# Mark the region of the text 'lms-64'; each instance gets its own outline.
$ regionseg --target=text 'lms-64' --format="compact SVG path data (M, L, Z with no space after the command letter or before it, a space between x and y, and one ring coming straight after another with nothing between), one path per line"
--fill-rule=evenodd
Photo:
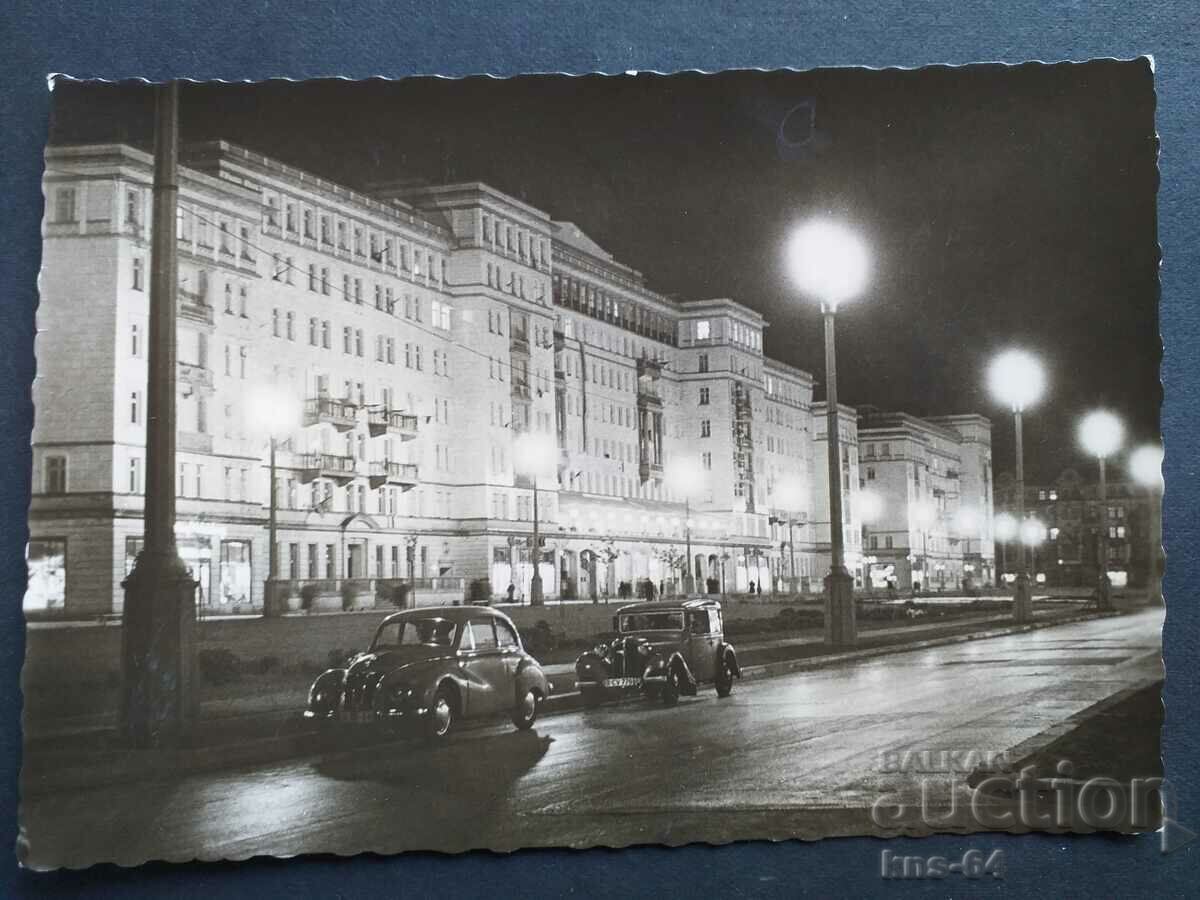
M680 695L696 695L699 684L714 683L718 697L727 697L732 690L733 680L741 675L734 649L724 641L720 602L700 598L681 601L660 601L636 604L620 608L614 620L615 638L580 655L576 663L577 687L586 706L629 693L641 693L670 705L675 703Z

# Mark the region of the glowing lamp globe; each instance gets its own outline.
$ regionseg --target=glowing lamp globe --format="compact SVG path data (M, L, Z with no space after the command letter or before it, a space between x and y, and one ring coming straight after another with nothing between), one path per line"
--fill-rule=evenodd
M862 490L856 495L855 508L859 521L869 524L878 520L883 511L883 500L877 492Z
M667 482L672 491L684 497L694 497L699 490L704 478L704 469L698 460L691 456L685 456L672 461L667 468Z
M1036 546L1044 541L1046 536L1046 529L1042 522L1034 518L1031 518L1026 520L1021 524L1020 531L1021 542L1030 547Z
M280 387L270 384L261 384L250 390L246 398L248 418L263 435L278 438L298 428L301 420L299 403Z
M803 508L804 502L804 493L802 484L798 478L792 477L781 480L774 490L772 499L775 506L780 509L790 512L795 512Z
M813 220L800 227L792 236L787 247L787 262L790 275L800 291L824 305L835 309L838 305L859 295L865 287L869 273L870 263L866 247L854 233L840 224L824 220Z
M1045 385L1044 373L1041 364L1033 355L1019 349L1012 349L1003 352L992 361L987 374L989 390L995 398L1015 411L1023 411L1037 402L1042 395Z
M516 470L529 477L540 479L554 477L556 470L557 448L555 442L550 436L533 432L525 432L517 437L513 445L513 459Z
M1016 519L1013 515L1006 513L1000 513L995 516L993 524L994 537L1001 542L1009 542L1017 535L1018 529L1018 523Z
M936 519L936 510L932 503L926 502L919 502L913 506L913 518L917 525L923 529L927 529L933 524Z
M1109 457L1120 448L1124 434L1124 429L1120 420L1113 414L1105 410L1097 410L1084 417L1080 424L1078 433L1081 446L1091 455L1101 458Z
M1162 465L1163 459L1163 449L1156 445L1144 445L1134 450L1130 455L1129 464L1130 474L1138 483L1161 491L1163 487Z

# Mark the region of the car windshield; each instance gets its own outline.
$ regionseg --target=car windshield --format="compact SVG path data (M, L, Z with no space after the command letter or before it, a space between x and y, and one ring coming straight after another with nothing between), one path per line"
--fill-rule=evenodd
M453 647L457 631L457 624L442 618L429 617L403 619L386 623L381 626L372 645L372 650L377 651L392 650L400 647L421 645L426 646Z
M675 631L683 629L684 615L683 610L673 610L669 611L639 612L625 614L620 617L620 632L634 632L652 630L670 630Z

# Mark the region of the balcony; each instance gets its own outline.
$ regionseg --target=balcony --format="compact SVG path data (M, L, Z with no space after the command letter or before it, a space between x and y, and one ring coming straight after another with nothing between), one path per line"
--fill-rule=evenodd
M418 426L418 416L397 411L385 409L370 409L368 413L368 427L371 437L377 437L386 434L398 435L402 441L409 441L417 438Z
M661 374L665 365L661 360L644 357L640 357L637 361L637 374L640 379L645 377L657 379Z
M198 389L212 390L213 386L212 374L210 370L203 366L179 361L178 376L179 382Z
M208 305L200 295L180 290L179 295L179 317L198 324L210 326L214 326L214 312L212 307Z
M643 456L640 460L639 465L639 477L643 483L650 480L661 481L663 474L663 467L661 461L656 462L647 457Z
M530 352L530 347L527 333L513 331L510 337L510 352L528 356Z
M357 425L357 406L347 400L341 400L330 397L308 398L305 403L304 425L308 426L320 424L329 424L339 431L345 431L352 430Z
M518 380L514 379L511 384L511 397L515 399L527 400L531 400L531 392L530 387L527 381Z
M369 478L371 487L376 488L386 485L400 486L405 492L418 485L418 465L411 463L404 463L389 461L372 461L370 465L370 471Z
M565 349L565 332L561 330L555 329L553 332L553 349L557 352Z
M302 481L309 482L319 477L329 478L341 483L349 482L357 475L355 459L353 457L326 453L308 453L300 456L300 468L303 474Z
M639 380L638 384L637 397L639 406L648 406L658 408L662 406L662 400L656 384L645 380Z
M555 376L556 388L565 389L566 385L566 372L562 369L555 369Z

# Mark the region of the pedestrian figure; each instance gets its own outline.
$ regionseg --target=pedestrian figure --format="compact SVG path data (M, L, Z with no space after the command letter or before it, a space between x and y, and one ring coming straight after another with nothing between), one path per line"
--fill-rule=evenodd
M752 596L756 591L756 586L755 581L751 580L749 583L749 592Z
M507 597L507 602L510 604L514 603L515 585L511 583L507 587L506 591Z
M757 595L761 597L762 591L761 581L757 586Z

